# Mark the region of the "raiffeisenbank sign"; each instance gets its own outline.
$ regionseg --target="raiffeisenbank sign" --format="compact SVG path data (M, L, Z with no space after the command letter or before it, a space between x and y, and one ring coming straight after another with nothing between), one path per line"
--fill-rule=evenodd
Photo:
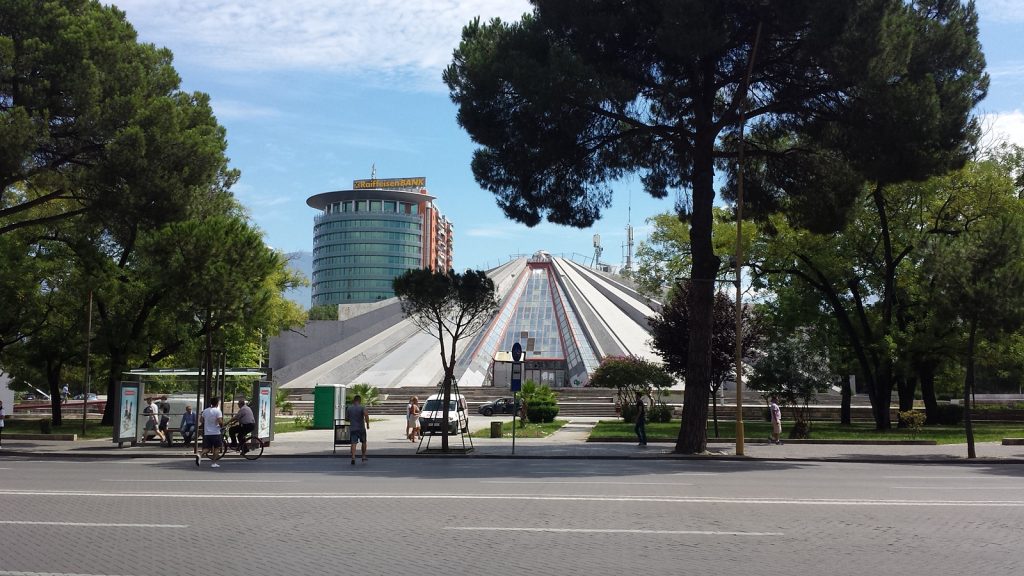
M353 189L412 189L417 190L425 187L426 183L425 177L411 177L407 178L379 179L362 179L353 181Z

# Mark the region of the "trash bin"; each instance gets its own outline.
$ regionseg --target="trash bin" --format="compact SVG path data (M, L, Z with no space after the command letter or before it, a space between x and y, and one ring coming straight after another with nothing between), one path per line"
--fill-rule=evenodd
M503 421L492 421L490 424L490 438L502 438L502 431Z

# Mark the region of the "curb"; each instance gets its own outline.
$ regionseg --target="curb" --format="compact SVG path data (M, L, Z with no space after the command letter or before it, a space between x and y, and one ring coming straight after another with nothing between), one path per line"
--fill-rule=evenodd
M945 464L984 465L996 464L1003 465L1024 465L1024 458L981 458L969 459L961 457L909 458L862 457L850 458L826 457L760 457L708 454L686 455L682 454L622 455L546 455L452 454L385 454L373 454L372 459L432 458L443 459L514 460L584 460L607 461L721 461L795 463L807 462L814 463L914 464L936 465ZM7 456L40 458L58 460L109 460L114 459L191 460L193 455L127 454L122 455L36 452L3 450L0 454L0 460ZM322 454L264 454L261 459L285 460L290 459L331 459L344 460L346 455Z
M875 446L900 445L905 446L937 446L938 442L934 440L851 440L837 439L833 440L821 439L784 439L784 444L805 445L852 445ZM622 438L587 438L586 443L635 443L636 439ZM736 442L736 438L717 438L707 440L707 444L732 444ZM746 438L744 442L767 444L770 440L766 438ZM677 440L649 440L648 443L671 444Z

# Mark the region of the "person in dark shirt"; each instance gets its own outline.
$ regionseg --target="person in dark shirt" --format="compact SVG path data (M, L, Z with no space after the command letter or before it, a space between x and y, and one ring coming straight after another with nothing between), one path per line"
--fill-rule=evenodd
M362 462L366 463L367 457L367 442L366 437L369 426L369 416L367 410L361 403L361 397L357 395L353 399L353 403L346 408L346 419L349 423L351 458L351 464L355 465L356 443L362 443L361 449Z

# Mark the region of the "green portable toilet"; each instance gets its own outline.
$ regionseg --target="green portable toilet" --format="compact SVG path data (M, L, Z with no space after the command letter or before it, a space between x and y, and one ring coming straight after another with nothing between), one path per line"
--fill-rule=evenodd
M314 389L313 429L334 429L335 419L344 419L346 386L341 385L317 385Z

